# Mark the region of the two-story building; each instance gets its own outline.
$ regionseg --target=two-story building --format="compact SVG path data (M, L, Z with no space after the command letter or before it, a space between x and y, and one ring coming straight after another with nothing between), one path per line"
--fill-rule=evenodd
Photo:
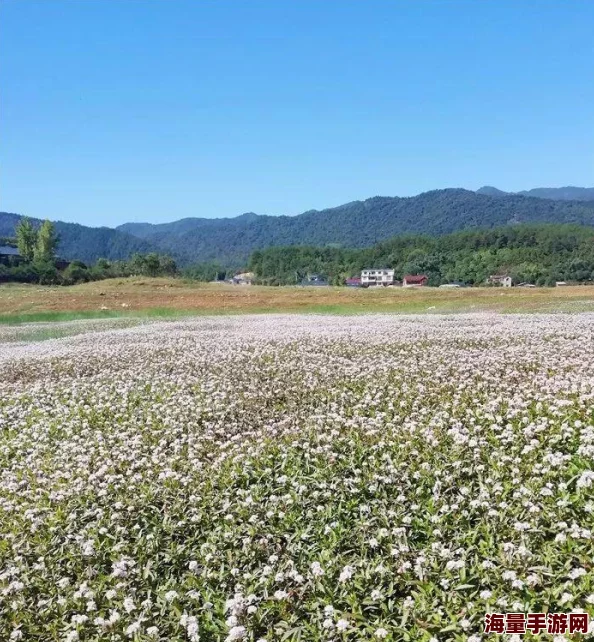
M364 269L361 274L361 286L366 287L378 285L387 286L394 284L394 269Z

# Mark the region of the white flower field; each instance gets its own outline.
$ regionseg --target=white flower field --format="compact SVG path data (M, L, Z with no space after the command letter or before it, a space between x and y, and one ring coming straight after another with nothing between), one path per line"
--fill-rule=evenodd
M594 612L594 315L481 315L448 316L263 316L206 318L87 333L59 340L0 343L0 641L233 641L475 641L499 638L484 633L485 613Z

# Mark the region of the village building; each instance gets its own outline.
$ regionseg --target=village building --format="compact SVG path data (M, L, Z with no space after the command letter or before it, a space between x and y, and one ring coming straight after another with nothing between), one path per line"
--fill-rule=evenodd
M361 277L352 277L346 279L345 284L348 287L361 287Z
M366 287L378 285L385 286L394 285L394 269L364 269L361 274L361 286Z
M244 273L236 274L231 280L232 283L236 285L252 285L252 282L255 275L251 272L246 272Z
M0 264L8 265L17 264L23 261L23 258L20 254L19 250L15 247L7 245L0 245Z
M306 286L329 286L329 283L327 277L321 274L313 273L314 274L309 274L301 281L301 285Z
M488 280L488 283L494 285L499 285L505 287L512 287L513 284L512 277L502 274L497 275L491 275Z
M402 283L403 287L423 287L427 285L428 279L427 275L404 275Z

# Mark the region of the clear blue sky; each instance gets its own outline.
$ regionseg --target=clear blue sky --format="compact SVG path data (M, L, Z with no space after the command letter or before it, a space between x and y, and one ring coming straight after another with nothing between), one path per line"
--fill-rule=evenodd
M458 186L475 189L486 183L511 191L539 186L594 185L594 119L594 3L590 0L464 0L295 0L0 0L0 210L110 227L126 221L167 221L189 216L234 216L249 210L264 214L294 214L378 195L413 195L430 189Z

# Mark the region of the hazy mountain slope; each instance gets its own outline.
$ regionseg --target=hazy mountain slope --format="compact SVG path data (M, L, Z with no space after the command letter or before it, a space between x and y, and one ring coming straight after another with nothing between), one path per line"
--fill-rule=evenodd
M559 200L592 201L594 201L594 188L589 188L570 186L558 188L535 188L530 190L518 192L520 194L540 198Z
M497 197L506 196L512 194L501 190L492 186L483 186L476 191L477 194L481 194L491 196Z
M490 227L519 222L580 223L594 226L594 203L558 202L515 195L492 196L461 189L434 190L411 198L376 197L320 211L310 211L294 217L275 217L250 214L231 219L188 219L149 227L145 224L127 224L118 228L134 234L137 228L144 239L148 239L164 251L177 255L184 262L218 260L224 263L243 263L253 250L278 245L320 245L335 244L352 247L365 247L396 235L416 233L440 235L467 228Z
M569 186L558 188L537 188L521 191L516 193L503 191L491 186L483 186L475 193L493 196L505 196L513 194L545 199L568 201L594 201L594 188L589 188Z
M55 225L59 240L57 252L59 256L68 260L78 259L90 263L94 262L99 258L106 258L112 260L125 259L135 252L145 253L157 250L151 243L120 231L106 227L94 228L72 223L66 223L57 221ZM14 236L15 228L21 218L18 214L0 212L0 236ZM35 223L42 222L35 219L30 219Z

